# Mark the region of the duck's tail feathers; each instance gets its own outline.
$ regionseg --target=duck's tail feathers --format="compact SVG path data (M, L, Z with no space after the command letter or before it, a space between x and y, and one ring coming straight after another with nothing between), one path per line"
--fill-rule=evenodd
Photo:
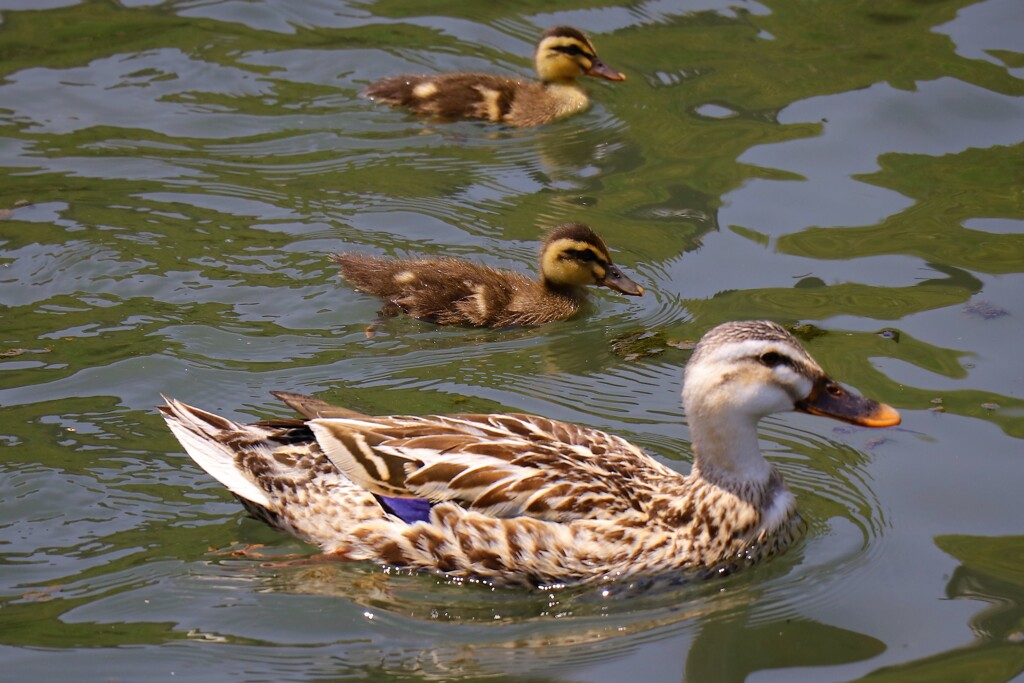
M200 467L240 498L272 510L273 504L265 491L261 488L238 466L235 452L227 443L253 440L257 435L248 433L254 428L243 425L164 396L167 405L159 407L168 426L187 453Z

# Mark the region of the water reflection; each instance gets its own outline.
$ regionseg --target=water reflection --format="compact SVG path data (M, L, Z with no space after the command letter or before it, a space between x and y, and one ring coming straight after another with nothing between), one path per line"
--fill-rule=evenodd
M968 289L979 289L982 281L961 269L977 273L998 273L1015 272L1024 256L1024 242L1019 234L1001 234L966 227L963 223L980 216L1020 216L1020 207L1012 189L1019 185L1019 177L1005 161L1024 155L1024 144L967 150L942 156L887 153L878 158L883 170L856 176L859 181L892 189L915 200L911 206L871 226L840 228L813 228L778 238L778 247L783 252L818 259L861 257L900 253L948 265L946 271L952 278L957 271L962 281L974 281ZM1023 107L1014 119L1024 116Z
M1024 632L1024 536L993 537L948 535L935 538L937 546L961 562L947 585L946 596L950 599L965 599L984 602L990 605L970 619L969 625L975 636L973 643L928 657L877 670L857 680L869 681L946 680L973 680L983 671L986 680L1011 681L1024 673L1024 654L1021 650Z
M0 445L0 654L8 670L40 680L147 679L165 672L199 680L447 679L622 680L649 671L653 680L834 679L839 673L885 680L1021 677L1020 615L1019 540L1007 526L1019 516L1019 450L1024 428L1018 382L1022 252L1019 164L1023 89L1018 0L818 3L645 0L631 5L458 3L376 2L132 2L15 0L0 9ZM593 594L517 597L340 567L270 568L210 551L263 542L271 553L311 552L240 516L236 504L186 461L152 410L161 389L237 418L280 416L269 389L293 389L375 413L527 410L623 433L683 470L690 453L677 392L685 352L670 346L655 355L620 355L613 342L631 334L692 341L715 323L740 316L813 324L827 333L807 342L829 371L903 409L907 422L883 441L786 418L766 424L762 436L812 522L806 543L767 566L703 586L656 586L609 600ZM606 235L617 260L652 286L641 302L598 297L589 316L539 332L464 333L396 320L371 341L361 335L377 304L339 286L323 254L350 246L385 253L448 253L530 271L541 230L564 220L585 220ZM433 125L357 98L366 82L397 72L471 69L524 75L538 29L564 22L594 33L606 57L630 75L620 89L590 85L597 106L577 118L529 133L476 124ZM879 670L877 632L896 615L931 626L914 659L899 664L905 637L893 635ZM943 530L963 528L967 517L982 536L936 539L960 564L949 578L915 551ZM929 587L948 581L946 597L986 603L969 621L975 638L961 646L964 626Z
M834 626L800 618L752 624L740 619L715 623L712 627L703 628L695 640L687 658L683 681L716 681L741 683L753 674L769 669L794 669L804 667L827 667L869 659L886 650L885 644L870 636ZM727 653L743 651L743 656L730 657Z
M688 648L676 652L676 662L662 662L663 669L683 669L683 680L743 681L752 672L769 668L826 667L871 658L886 649L880 641L863 634L800 617L781 603L766 613L754 605L779 602L768 572L758 578L759 584L743 579L637 581L628 585L611 585L579 591L567 590L540 594L456 585L424 576L385 576L344 565L320 563L308 568L278 566L274 577L263 582L268 589L352 600L362 608L362 619L387 626L396 641L408 641L414 632L423 637L423 623L446 644L424 650L412 643L349 648L345 662L365 660L386 661L385 671L418 671L424 678L490 676L512 668L529 677L556 668L581 667L608 658L610 650L624 657L652 639L683 639ZM473 624L473 636L451 626L460 623ZM743 656L722 656L729 651L743 652Z

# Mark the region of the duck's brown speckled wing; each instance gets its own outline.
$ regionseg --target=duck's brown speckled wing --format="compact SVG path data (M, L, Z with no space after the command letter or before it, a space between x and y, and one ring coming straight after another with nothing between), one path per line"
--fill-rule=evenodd
M533 416L513 414L374 418L364 420L318 419L309 423L324 453L354 482L377 494L426 498L434 502L452 501L469 510L493 517L530 517L541 520L565 522L577 519L614 519L629 511L643 509L651 498L651 485L679 475L661 465L624 440L600 431Z

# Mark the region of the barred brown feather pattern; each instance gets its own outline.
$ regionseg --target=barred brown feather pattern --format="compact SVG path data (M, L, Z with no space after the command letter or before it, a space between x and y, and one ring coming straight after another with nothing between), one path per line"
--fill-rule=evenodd
M506 583L546 585L688 569L725 569L764 560L791 545L803 528L793 495L758 448L757 422L763 415L799 408L873 427L899 424L895 409L843 392L829 392L824 400L814 392L828 377L792 336L773 323L755 322L721 324L703 337L686 369L684 395L696 457L688 475L679 474L621 438L593 429L524 414L369 417L298 394L278 395L310 419L237 423L171 399L161 409L168 426L194 461L233 492L253 514L340 557L426 569Z
M322 545L324 539L345 534L343 530L362 519L381 518L384 512L371 493L355 485L336 468L322 452L305 422L300 420L280 421L281 427L272 423L240 424L170 399L161 409L168 424L195 461L234 492L250 512L273 526L313 544ZM255 493L256 501L248 497L249 492Z
M374 522L358 528L359 544L346 544L346 554L371 559L375 545L387 543L390 555L403 558L400 564L507 580L510 572L529 582L595 580L594 566L601 567L600 576L713 565L732 558L757 559L745 556L764 535L760 509L785 490L777 477L761 487L747 485L734 491L704 480L697 472L685 477L653 460L626 441L600 431L533 416L509 414L378 418L366 420L316 420L314 430L330 456L347 473L354 465L337 461L322 428L333 434L350 429L369 429L388 438L376 444L375 455L385 461L401 453L407 468L404 495L423 496L437 502L429 523L419 523L400 530ZM549 560L513 571L515 550L526 546ZM373 472L352 473L357 482L373 477ZM427 424L434 433L428 438L419 435ZM480 564L497 567L493 576Z
M661 465L624 440L599 431L526 415L509 414L373 418L362 420L326 419L311 423L328 456L354 480L372 490L393 495L423 497L436 501L455 500L468 508L499 516L528 515L543 519L564 521L583 517L610 518L627 509L642 506L648 486L678 481L682 476ZM372 453L361 453L348 446L356 433L374 433ZM394 476L385 480L381 473L394 472L396 460L407 470L402 484Z
M685 476L657 462L624 439L593 429L524 414L369 417L359 416L267 421L250 425L238 424L171 400L163 410L169 425L195 460L234 492L252 514L276 527L343 557L478 577L501 583L542 584L591 581L618 576L753 562L785 548L800 530L792 499L776 472L764 483L713 483L696 468ZM434 504L427 520L409 523L393 517L373 494L430 499ZM317 413L344 414L298 394L285 397ZM779 508L770 524L763 511Z
M380 522L363 523L352 531L359 542L345 545L344 555L353 559L382 559L376 548L387 547L389 563L488 579L499 583L541 585L560 583L583 583L626 576L713 567L724 563L748 565L768 557L789 545L800 531L800 519L795 516L778 530L757 529L755 514L729 532L730 519L700 503L691 524L669 529L642 513L633 510L608 520L582 519L565 524L525 517L496 518L446 502L435 507L429 523L422 522L399 529Z
M238 476L258 486L270 503L264 506L236 493L251 513L274 526L346 558L433 569L509 583L541 583L594 580L609 576L711 565L752 552L775 552L760 528L759 509L781 480L763 490L732 492L706 482L696 473L684 476L655 461L618 436L549 419L520 414L284 420L242 425L175 402L164 410L177 435L182 425L224 450ZM376 487L398 496L426 496L436 502L428 521L409 524L390 516L371 493ZM200 465L205 461L192 442L182 440ZM207 468L215 476L225 476L215 468ZM223 482L235 491L238 483Z

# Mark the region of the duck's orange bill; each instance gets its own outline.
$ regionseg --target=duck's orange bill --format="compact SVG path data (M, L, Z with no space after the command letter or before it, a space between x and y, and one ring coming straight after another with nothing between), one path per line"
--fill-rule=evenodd
M590 76L601 78L612 81L623 81L627 79L625 75L611 68L599 59L595 57L592 61L591 67L585 73Z
M888 427L898 425L901 421L900 413L890 406L852 393L826 377L816 382L809 396L795 404L796 410L815 415L830 417L865 427Z

